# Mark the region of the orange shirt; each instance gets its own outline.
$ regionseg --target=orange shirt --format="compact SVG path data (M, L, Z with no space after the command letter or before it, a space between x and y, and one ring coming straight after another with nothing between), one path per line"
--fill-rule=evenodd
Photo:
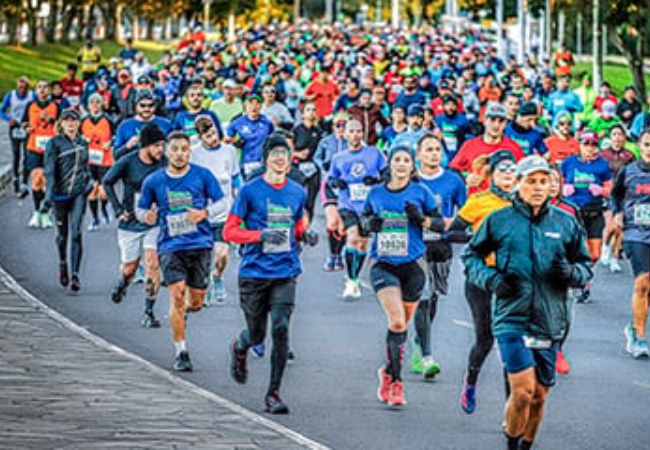
M543 140L549 151L549 162L553 164L558 164L568 157L579 152L579 143L575 138L571 137L567 140L561 139L558 135L553 135Z
M95 118L88 116L83 119L81 123L81 135L89 142L89 164L97 166L110 167L114 163L111 142L113 135L112 125L109 119L105 115L101 115Z
M332 114L335 100L337 99L340 93L339 87L334 83L330 81L326 83L315 80L309 85L304 93L305 97L314 96L314 100L313 100L317 110L317 114L319 118L324 118L328 117Z
M43 103L37 100L30 102L26 108L23 120L31 130L26 145L26 149L35 153L44 154L46 146L48 141L57 134L54 125L59 116L59 107L57 103L49 99Z

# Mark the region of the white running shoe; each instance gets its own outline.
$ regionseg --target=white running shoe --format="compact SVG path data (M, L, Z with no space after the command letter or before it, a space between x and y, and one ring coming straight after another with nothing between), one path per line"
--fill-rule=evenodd
M55 225L54 224L49 213L44 213L40 214L40 220L41 228L51 228Z
M40 213L35 211L32 215L29 221L28 226L31 228L40 228L41 226L41 215Z
M346 279L344 291L342 295L344 299L356 299L361 297L361 292L359 282L358 280L354 280Z
M612 258L610 261L609 268L612 273L620 273L622 270L618 259L616 258Z
M612 260L612 255L611 246L604 243L603 242L601 249L600 264L604 266L608 266L611 264Z

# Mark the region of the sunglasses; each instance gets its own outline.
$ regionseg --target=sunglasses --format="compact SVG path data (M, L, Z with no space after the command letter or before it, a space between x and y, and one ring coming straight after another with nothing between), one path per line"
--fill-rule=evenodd
M588 146L597 146L598 144L597 142L589 141L585 142L582 142L583 145Z
M343 121L339 122L338 122L333 125L337 128L344 128L346 126L347 122Z
M274 90L264 90L263 92L266 94L274 94L277 92Z
M504 172L515 173L516 171L516 165L508 162L502 162L504 163L499 163L496 167L496 169L500 172Z
M569 121L559 121L558 124L560 126L564 126L571 125L571 122Z
M143 108L152 108L156 105L153 103L139 103L139 106Z

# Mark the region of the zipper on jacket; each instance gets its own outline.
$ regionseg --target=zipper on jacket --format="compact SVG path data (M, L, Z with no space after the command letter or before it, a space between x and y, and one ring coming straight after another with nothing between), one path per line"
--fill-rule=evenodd
M79 152L77 147L75 143L73 143L74 148L75 152L75 164L74 164L72 176L70 184L69 193L67 194L71 195L74 187L74 183L75 183L78 170L79 162Z

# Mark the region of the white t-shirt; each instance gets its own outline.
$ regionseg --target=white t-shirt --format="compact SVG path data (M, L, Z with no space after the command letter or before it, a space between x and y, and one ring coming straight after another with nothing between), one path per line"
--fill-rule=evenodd
M190 158L190 162L206 168L211 171L219 183L224 196L219 202L220 206L217 213L209 218L210 224L222 223L226 221L228 214L233 203L234 195L232 184L234 179L238 176L240 172L238 152L236 148L230 144L220 143L216 149L207 149L200 141L192 146L192 150Z

